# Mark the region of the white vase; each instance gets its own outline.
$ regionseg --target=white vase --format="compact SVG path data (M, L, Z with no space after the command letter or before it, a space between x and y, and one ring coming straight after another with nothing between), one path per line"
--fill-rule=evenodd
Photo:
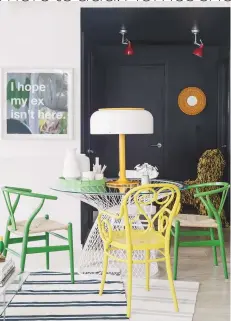
M147 175L142 175L141 178L141 185L144 185L149 184L149 176Z
M63 169L63 177L66 179L77 179L81 177L80 167L79 164L76 153L76 149L68 149L65 157Z
M81 175L83 172L87 172L90 171L90 161L89 157L88 157L84 154L79 154L77 157L79 163Z

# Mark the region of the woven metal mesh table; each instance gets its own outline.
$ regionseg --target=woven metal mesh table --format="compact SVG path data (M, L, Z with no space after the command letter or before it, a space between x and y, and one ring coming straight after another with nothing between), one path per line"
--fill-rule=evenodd
M116 189L105 187L99 187L93 192L89 192L86 190L76 191L72 188L63 187L58 184L52 188L53 190L66 193L67 194L76 197L80 200L90 205L99 211L104 211L119 216L121 202L125 194L120 192ZM100 236L97 221L96 219L85 243L80 256L78 259L78 272L81 274L87 274L92 273L101 275L103 262L103 243ZM109 260L109 264L108 266L111 272L120 270L123 277L126 275L126 263ZM133 264L133 276L139 278L144 276L145 272L145 268L143 264ZM127 206L128 208L129 216L135 216L137 213L137 209L133 202L132 198ZM183 187L182 183L176 182L153 179L150 183L172 183L176 185L182 190ZM156 209L154 205L148 205L145 209L146 214L151 215L155 215ZM152 262L150 269L150 276L155 275L158 271L158 266L156 262ZM134 260L143 260L145 253L142 251L134 251ZM114 230L121 228L122 221L112 220L111 224ZM126 252L123 250L116 250L116 256L122 259L126 259ZM144 225L141 219L138 220L133 228L141 230L144 230ZM155 258L157 254L153 249L150 254L151 258ZM145 196L149 198L149 193Z

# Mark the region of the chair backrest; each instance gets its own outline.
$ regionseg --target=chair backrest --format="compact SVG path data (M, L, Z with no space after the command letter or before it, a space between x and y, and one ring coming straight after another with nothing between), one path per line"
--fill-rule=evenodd
M196 189L195 190L194 198L199 198L205 207L207 211L208 216L211 218L216 219L217 223L220 225L222 225L221 219L221 215L225 202L230 185L228 183L224 182L214 182L210 183L206 183L193 185L189 186L190 190L192 188ZM214 205L214 203L218 204L217 209ZM214 198L216 198L216 202L215 202L214 202Z
M179 213L180 207L180 190L175 184L158 183L156 184L151 184L139 186L132 189L123 197L119 213L116 215L111 214L109 210L100 212L98 216L98 223L100 235L104 242L110 243L112 239L112 232L125 230L126 236L126 246L132 246L132 237L131 239L132 230L137 229L141 230L143 234L144 234L153 229L157 229L159 233L165 236L165 245L169 246L171 227L173 218ZM151 215L147 212L146 207L152 205L156 206L157 210L155 214ZM133 209L131 214L131 208Z
M35 217L39 212L43 206L44 203L46 199L52 200L56 200L58 198L55 196L48 195L42 194L32 193L32 190L23 188L6 186L2 188L2 190L3 194L9 214L8 226L9 225L11 225L13 230L17 229L15 218L15 213L19 203L21 196L33 197L34 198L39 199L41 200L39 204L35 210L34 210L30 216L27 221L27 227L29 228L31 223ZM12 200L12 196L16 196L14 200Z
M197 182L200 183L214 182L218 182L222 179L224 171L225 166L225 162L224 157L222 153L219 149L209 149L211 150L206 150L202 155L199 160L197 168Z

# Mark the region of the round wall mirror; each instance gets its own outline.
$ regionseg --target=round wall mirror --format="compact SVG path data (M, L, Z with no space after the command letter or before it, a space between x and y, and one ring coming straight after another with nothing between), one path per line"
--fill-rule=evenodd
M187 99L187 104L192 107L194 107L197 103L197 98L194 96L189 96Z
M200 89L196 87L190 87L183 89L180 93L178 97L178 104L181 111L188 115L196 115L202 112L206 105L206 97L203 91Z

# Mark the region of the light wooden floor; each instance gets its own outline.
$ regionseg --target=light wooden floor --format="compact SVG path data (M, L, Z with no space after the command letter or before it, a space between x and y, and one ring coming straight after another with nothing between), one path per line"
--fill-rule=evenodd
M180 248L179 255L178 280L195 281L201 282L197 299L196 309L193 321L230 321L230 281L224 279L223 271L221 263L219 249L218 252L219 267L215 267L213 264L212 250L208 248ZM60 261L60 253L51 253L51 269L56 271L69 270L69 260L68 253L63 252ZM38 254L35 261L35 255L28 256L26 269L30 271L37 270L44 270L45 266L44 254ZM229 270L230 272L230 252L229 229L226 232L226 238L227 258ZM165 269L164 263L158 263L159 269L160 270L159 275L154 278L167 279ZM75 253L76 261L78 258L80 253ZM16 256L13 260L17 261Z
M179 253L178 280L192 281L196 281L200 282L199 292L197 298L196 310L194 316L193 321L230 321L230 280L224 280L223 268L221 263L219 249L217 250L219 263L218 268L213 265L212 249L208 248L180 248ZM226 230L225 234L226 242L226 252L229 271L230 273L230 249L229 230ZM163 264L159 264L160 271L159 274L160 279L166 279L165 269Z

